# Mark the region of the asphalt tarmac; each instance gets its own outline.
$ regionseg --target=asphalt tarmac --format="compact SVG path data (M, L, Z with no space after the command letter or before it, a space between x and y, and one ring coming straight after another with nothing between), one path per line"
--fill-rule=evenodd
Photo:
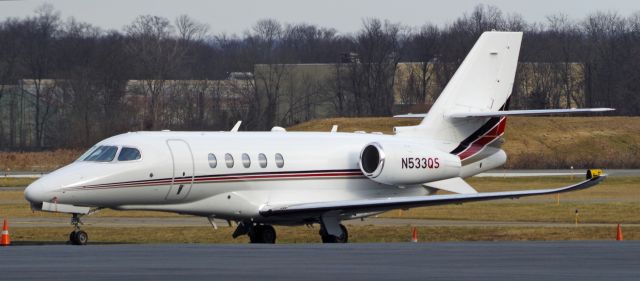
M195 244L147 245L98 245L82 246L60 245L8 247L0 248L0 280L11 280L221 280L640 280L640 241L571 241L567 242L471 242L435 243L332 244L230 245Z

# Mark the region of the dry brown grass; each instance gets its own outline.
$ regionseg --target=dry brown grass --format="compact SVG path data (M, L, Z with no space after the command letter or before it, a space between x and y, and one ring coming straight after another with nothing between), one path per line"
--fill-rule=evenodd
M451 241L534 241L557 240L615 240L616 229L613 225L609 227L476 227L448 227L417 227L420 242ZM215 231L210 227L141 227L137 228L125 227L112 227L108 228L87 226L82 228L89 233L89 243L248 243L248 239L245 235L235 239L231 238L232 228L221 228ZM353 225L349 227L350 242L408 242L411 238L411 226L397 226ZM14 244L29 243L63 243L68 240L69 227L28 228L11 228L11 237ZM294 227L275 227L278 234L278 243L319 243L318 228ZM623 226L624 236L627 240L640 240L640 227L627 227Z
M506 140L504 147L510 159L507 163L507 168L517 167L522 168L567 168L571 166L585 168L593 167L604 168L640 168L640 117L548 117L546 118L510 118L505 136Z
M564 193L560 195L562 201L569 200L584 200L589 202L598 201L614 201L636 202L640 203L640 177L613 177L609 176L600 184L593 187L575 192ZM480 192L487 192L517 190L550 188L563 186L575 183L582 180L582 177L558 176L552 177L519 177L515 178L505 177L473 177L465 180ZM528 201L532 200L539 202L542 200L548 200L555 203L556 195L546 195L542 196L528 197L520 199L519 201Z
M566 223L574 223L575 217L575 210L579 209L579 223L640 223L640 207L638 203L589 203L561 202L558 206L550 199L548 203L471 203L460 205L451 205L412 209L407 211L393 211L386 213L380 217L399 218L434 219L439 220L502 221L541 222Z
M415 218L422 219L507 221L563 222L568 223L574 222L574 209L579 209L581 223L640 223L640 190L638 184L640 177L613 177L607 179L601 184L585 190L560 195L560 205L556 205L556 195L550 195L529 197L518 200L504 200L420 208L400 212L392 211L381 215L385 217ZM538 177L534 178L470 178L468 182L482 192L558 187L579 181L568 177ZM32 212L24 198L23 191L1 191L0 196L0 217L65 217L68 215L40 212ZM179 217L179 215L165 212L103 210L94 215L98 217Z
M575 192L560 194L560 204L557 204L557 195L549 195L528 197L517 200L504 200L470 203L459 205L449 205L417 208L406 211L392 211L381 215L385 217L456 220L504 221L557 222L572 223L575 219L575 210L579 209L579 218L581 223L640 223L640 190L638 184L640 177L610 177L601 184L588 189ZM535 178L472 178L468 180L470 184L482 192L531 189L557 187L577 182L569 177L537 177Z
M6 177L1 177L0 180L0 187L23 187L27 186L37 179L34 178L13 178L9 177L5 178Z
M54 170L72 162L80 156L83 152L82 150L60 149L59 150L35 152L0 152L0 172L15 171L25 171L46 172Z
M505 134L506 141L504 147L509 158L505 168L568 168L572 165L576 168L640 168L640 117L509 117ZM394 118L335 118L314 120L291 127L290 131L329 131L334 123L339 125L339 132L352 132L358 130L373 132L377 131L391 134L394 126L405 126L418 124L420 119Z

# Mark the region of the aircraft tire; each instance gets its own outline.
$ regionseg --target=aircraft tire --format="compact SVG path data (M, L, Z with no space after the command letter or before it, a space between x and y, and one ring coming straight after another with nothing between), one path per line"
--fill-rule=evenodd
M86 244L88 241L88 234L84 231L81 230L77 231L73 231L70 235L70 240L73 245L86 245Z
M250 242L253 243L271 244L275 244L276 240L276 233L274 228L270 225L255 225L249 233Z
M273 226L269 225L263 225L262 228L261 234L263 243L270 244L275 244L276 240L276 232Z
M348 232L346 227L342 224L340 224L340 226L344 234L340 236L336 236L328 234L324 228L321 228L320 232L321 238L323 243L347 243L348 241Z
M75 244L75 238L76 240L75 236L76 232L75 230L73 231L69 234L69 243L76 245Z

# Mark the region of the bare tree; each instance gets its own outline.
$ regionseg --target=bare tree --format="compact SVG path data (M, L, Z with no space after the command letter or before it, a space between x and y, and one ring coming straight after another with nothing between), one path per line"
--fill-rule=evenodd
M35 107L33 121L35 126L33 138L34 143L39 147L44 147L44 140L46 124L52 112L52 103L55 99L55 83L45 83L44 80L51 77L54 72L54 68L55 64L54 57L51 53L55 48L55 38L59 30L59 26L60 22L58 13L54 11L53 6L49 4L44 4L36 9L36 16L26 20L25 37L30 39L24 42L25 49L24 63L31 82L33 86L33 91L28 92L33 96L34 109Z
M376 19L364 20L363 29L355 38L360 59L360 63L355 63L351 64L350 74L352 83L352 91L357 112L367 115L384 116L391 115L394 101L393 91L395 72L398 63L401 57L401 45L402 29L399 24L394 24Z
M156 129L162 124L157 124L160 111L159 106L161 95L165 89L167 80L170 78L179 57L179 49L176 40L172 39L173 31L173 27L166 18L155 16L146 15L140 16L130 25L125 28L127 34L131 39L128 47L131 57L135 58L137 72L137 76L141 78L142 82L142 91L148 100L147 112L145 113L143 129Z
M282 80L285 75L287 70L285 66L284 54L278 51L277 46L283 35L283 29L280 23L272 19L265 19L257 22L253 28L253 32L247 34L250 51L257 63L262 63L262 66L256 66L254 71L256 84L254 103L254 107L260 114L253 119L258 123L257 128L266 129L273 125L277 119L278 113L278 109L282 88Z

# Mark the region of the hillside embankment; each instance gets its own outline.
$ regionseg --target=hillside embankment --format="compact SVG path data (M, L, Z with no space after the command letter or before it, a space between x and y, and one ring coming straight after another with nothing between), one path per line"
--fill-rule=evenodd
M535 169L566 169L571 167L578 168L640 168L640 117L508 117L503 148L507 153L508 160L504 168ZM418 124L421 119L393 118L333 118L315 120L290 127L289 131L329 131L334 124L339 125L339 131L343 132L364 131L391 134L394 126L406 126Z
M504 168L533 169L602 168L640 168L640 117L510 117L507 122L505 137L506 141L503 146L509 157ZM72 162L83 153L84 148L78 149L64 149L40 152L0 152L0 171L26 171L47 172ZM379 117L381 118L337 118L313 120L290 127L288 131L329 131L334 124L339 125L339 132L351 132L358 131L392 133L394 126L407 126L419 123L419 119Z

